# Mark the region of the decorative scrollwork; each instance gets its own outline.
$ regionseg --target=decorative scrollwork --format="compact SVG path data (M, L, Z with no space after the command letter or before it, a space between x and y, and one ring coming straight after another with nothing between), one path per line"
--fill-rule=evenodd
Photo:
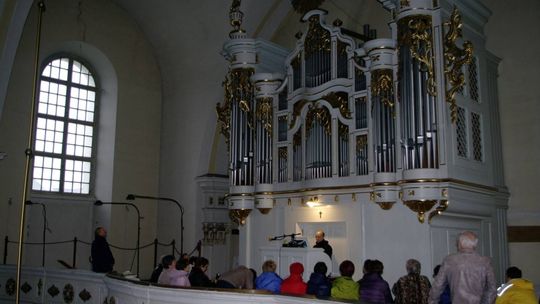
M229 218L234 222L241 226L245 225L246 221L246 220L252 209L230 209L229 212Z
M393 109L395 104L393 99L394 93L392 70L388 69L380 69L378 70L374 70L371 75L372 81L371 88L371 92L373 97L379 97L380 102L385 106Z
M83 289L79 294L79 296L83 302L85 302L91 299L89 298L93 298L92 297L89 291L85 289Z
M427 90L430 95L436 96L436 85L434 69L434 60L432 42L432 22L430 16L420 15L406 17L400 20L398 25L400 33L398 40L398 44L401 46L408 46L410 50L412 57L420 62L422 70L428 73L427 84Z
M73 285L72 285L68 283L68 284L65 285L63 291L63 299L65 303L72 303L74 299L74 289Z
M54 285L54 284L50 286L47 291L49 295L53 298L57 296L60 292L58 288Z
M21 290L26 294L32 289L31 285L27 282L25 281L23 285L21 286Z
M403 202L408 208L417 213L417 216L420 223L424 223L425 217L425 213L429 211L435 205L436 201L434 200L408 200L410 201L405 201Z
M248 114L248 125L253 129L253 120L252 118L253 114L251 110L250 103L252 99L253 89L250 78L254 71L253 69L236 69L229 72L222 84L224 88L224 97L223 106L220 102L216 104L216 111L218 118L218 122L220 126L221 133L225 136L227 147L229 146L230 134L231 114L233 102L238 102L240 109Z
M9 278L6 282L5 288L6 294L8 294L10 296L14 295L16 290L16 282L13 278Z
M440 202L439 200L439 205L431 212L430 213L428 217L428 222L430 225L433 218L434 217L441 214L446 210L449 204L449 201L447 200L441 200Z
M272 134L272 130L273 112L273 98L269 97L265 97L263 98L258 98L257 101L256 111L255 116L257 120L261 121L265 130L266 130L271 138Z
M286 147L282 147L278 149L278 154L280 159L287 160L287 153L288 155L287 149Z
M330 32L322 27L320 23L320 19L319 15L314 15L309 18L309 26L304 43L306 57L316 52L322 51L325 52L331 52L331 39Z
M348 119L352 118L351 117L351 111L349 110L348 99L348 94L344 92L332 92L328 94L321 98L327 101L331 104L333 108L337 108L339 109L342 116Z
M306 116L306 134L310 131L313 126L313 123L316 119L324 129L327 135L331 135L331 115L326 107L320 107L310 106L310 110L308 112Z
M367 144L367 135L361 135L356 137L356 151L358 152L366 148Z
M463 87L465 80L462 68L464 64L470 64L472 60L473 46L470 41L465 41L463 44L463 49L458 47L456 41L462 37L462 27L461 16L455 6L449 21L444 23L444 24L448 29L444 39L445 74L448 85L448 87L445 93L446 101L450 103L451 119L452 123L457 122L457 107L455 99L455 93Z

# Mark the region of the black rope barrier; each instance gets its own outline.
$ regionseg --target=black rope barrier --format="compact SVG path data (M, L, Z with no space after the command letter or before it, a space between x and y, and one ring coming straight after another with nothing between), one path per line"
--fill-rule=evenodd
M155 240L147 244L137 247L124 247L115 245L109 243L109 246L116 249L126 251L134 251L148 248L154 246L154 267L156 266L157 256L157 252L158 246L167 247L172 246L172 252L174 256L175 252L179 255L183 254L176 249L176 243L174 239L168 243L163 243L158 241L156 238ZM23 242L23 245L55 245L72 243L73 247L72 268L76 268L76 260L78 244L79 243L89 246L93 243L75 238L71 240L58 241L50 242ZM8 250L8 244L19 244L19 242L9 240L8 236L5 236L4 243L3 263L5 266L7 262ZM200 254L200 241L193 251L188 255L191 255L194 251L198 249ZM71 267L68 264L67 267Z

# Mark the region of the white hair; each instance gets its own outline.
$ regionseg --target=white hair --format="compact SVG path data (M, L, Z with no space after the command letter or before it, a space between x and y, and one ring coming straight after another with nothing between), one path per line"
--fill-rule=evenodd
M478 242L478 238L474 232L469 231L465 231L461 233L460 233L458 237L458 247L462 249L472 249L472 250L476 249Z

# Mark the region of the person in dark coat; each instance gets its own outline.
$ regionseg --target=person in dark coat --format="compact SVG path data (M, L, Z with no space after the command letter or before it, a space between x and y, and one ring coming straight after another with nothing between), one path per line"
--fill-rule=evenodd
M327 240L324 239L325 235L324 231L322 230L318 230L315 235L316 243L313 247L314 248L323 248L325 254L326 253L331 259L332 257L333 250L332 248L329 244Z
M95 238L91 246L91 255L92 271L100 273L107 273L112 271L115 261L106 238L108 232L102 227L98 227L95 231Z
M331 284L330 280L326 277L327 269L327 265L323 262L317 262L314 267L314 272L312 273L308 282L307 293L308 294L314 295L318 298L326 298L330 296L331 290Z
M192 269L189 276L189 280L192 287L216 287L215 282L211 281L206 274L208 267L209 263L208 259L203 257L199 257L195 263L195 265Z
M383 270L384 268L383 263L378 260L366 260L364 267L364 275L362 279L357 282L360 284L359 292L360 290L360 300L363 301L374 304L379 304L394 303L391 293L389 285L382 277Z

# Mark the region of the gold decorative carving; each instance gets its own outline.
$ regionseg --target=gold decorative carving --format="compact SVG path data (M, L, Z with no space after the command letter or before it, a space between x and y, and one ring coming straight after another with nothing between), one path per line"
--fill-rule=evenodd
M303 99L301 100L300 100L294 104L293 109L292 117L291 121L289 125L289 128L291 128L295 125L297 117L299 116L303 107L308 103L310 103L311 102L304 99Z
M313 123L316 119L324 129L327 135L331 135L331 115L326 107L315 108L317 107L310 105L310 109L306 116L306 134L310 131L313 126Z
M455 6L449 21L444 23L444 24L448 29L444 39L445 74L448 84L447 85L448 88L445 93L446 101L450 103L451 119L452 123L457 122L457 107L455 99L455 93L463 87L465 80L462 70L463 65L470 64L472 60L473 46L470 41L463 42L463 49L458 47L456 41L462 37L461 27L462 29L461 15Z
M414 196L415 195L415 191L413 190L409 190L408 193L409 196Z
M269 97L257 98L257 104L255 116L257 120L258 120L262 123L264 128L268 133L271 138L272 134L272 130L273 112L273 98Z
M273 208L257 208L261 214L265 214L265 215L269 213L272 209Z
M396 202L376 202L376 204L378 204L381 209L386 210L390 210L392 208L395 203Z
M434 69L434 60L432 42L432 23L431 16L421 15L412 15L399 20L398 25L399 32L398 39L399 46L408 46L410 50L412 57L420 62L422 70L428 73L427 84L427 91L431 96L436 96L436 85Z
M393 99L394 95L393 78L392 70L388 69L381 69L377 70L374 70L371 75L372 82L371 87L371 92L373 97L379 97L380 102L385 106L391 108L392 113L394 113L394 107L395 103Z
M356 193L352 193L351 197L352 201L356 201Z
M334 202L339 202L339 195L335 195L334 198Z
M349 110L348 95L346 92L332 92L328 94L321 98L329 102L333 108L338 108L342 116L348 119L352 118L351 117L351 111Z
M309 18L309 26L304 43L305 55L308 56L316 52L331 52L331 39L330 32L322 27L320 23L320 19L318 15L314 15Z
M248 217L252 209L232 209L230 210L229 211L229 218L234 222L241 226L245 225L247 217Z
M287 148L285 147L280 147L278 150L279 158L282 159L287 160Z
M298 130L293 136L293 146L295 149L301 145L301 130Z
M410 1L408 0L400 0L400 7L409 7L410 5Z
M361 135L356 137L356 151L359 152L367 146L367 135Z
M439 215L446 210L449 204L449 201L447 200L441 200L440 202L439 200L439 205L431 212L430 213L428 217L428 223L431 224L432 218L438 215Z
M348 125L344 124L340 122L338 123L339 133L340 138L347 142L348 142L349 136L349 129Z
M316 9L325 1L323 0L292 0L291 3L295 11L300 14L304 14L308 12L309 11Z
M437 200L412 200L408 201L403 202L408 208L417 213L417 216L420 223L424 223L425 217L425 213L429 211L435 205L436 201Z
M444 198L448 197L448 189L444 188L446 189L442 189L441 192L442 197L446 197Z
M254 69L234 69L229 72L222 84L224 88L224 97L223 106L220 102L216 104L216 111L218 118L218 123L220 126L221 133L225 136L226 140L227 148L229 148L231 117L233 102L238 102L240 109L248 114L248 125L253 129L252 114L249 103L251 102L253 91L252 85L249 79L254 72Z

